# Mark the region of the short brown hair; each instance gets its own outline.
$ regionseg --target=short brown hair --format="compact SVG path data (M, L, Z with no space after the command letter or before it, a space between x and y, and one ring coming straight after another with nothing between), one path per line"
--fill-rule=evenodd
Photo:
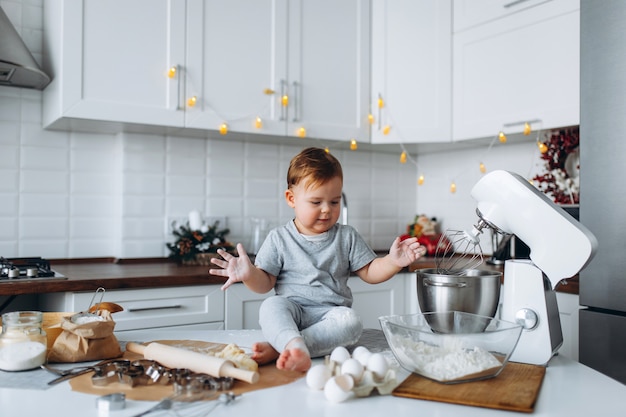
M298 154L292 158L287 174L287 182L288 188L295 186L305 179L309 182L308 186L315 186L323 184L332 179L338 176L343 182L343 172L340 162L326 150L321 148L310 147L303 150Z

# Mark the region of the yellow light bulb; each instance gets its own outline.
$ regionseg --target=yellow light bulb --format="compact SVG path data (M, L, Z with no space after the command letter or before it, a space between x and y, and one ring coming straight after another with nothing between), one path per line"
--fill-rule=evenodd
M506 143L507 139L506 134L505 136L504 132L500 131L498 137L500 142L502 143Z
M451 193L455 193L456 191L456 187L457 189L455 182L452 182L450 185L450 191Z
M419 176L417 181L418 185L423 185L424 183L424 179L425 181L424 175L421 175Z
M255 124L255 128L259 129L263 127L263 123L261 118L257 116L255 119L254 126Z
M192 96L194 97L189 98L187 102L189 108L190 107L194 107L196 105L197 101L197 96Z
M527 121L524 126L523 134L527 136L530 135L530 134L532 130L530 125Z
M324 147L326 148L324 149L326 153L330 153L330 151L328 147Z
M382 130L384 135L388 135L390 131L391 127L389 125L385 125Z
M379 96L377 104L379 109L380 109L384 108L384 101L382 97L383 96Z
M370 125L374 124L374 122L375 120L373 115L372 114L368 114L368 121Z
M176 76L177 70L176 66L173 66L169 68L168 73L168 78L174 78Z
M228 133L228 125L226 123L222 123L219 128L219 130L220 134L225 135Z
M351 139L350 144L350 150L353 150L351 151L357 150L358 147L357 142L355 139Z
M481 173L485 173L486 172L486 168L484 164L484 163L481 162L479 165L479 169Z
M265 88L263 91L263 93L267 95L271 95L275 94L275 91L273 89L269 88Z
M544 143L539 141L538 146L540 153L545 154L548 150L548 146Z
M407 155L405 151L403 151L400 156L400 162L401 164L405 164L407 161Z
M301 138L307 137L306 136L306 129L304 127L300 127L297 131L297 136Z
M287 95L283 95L281 98L281 103L283 107L287 107L289 103L289 97Z

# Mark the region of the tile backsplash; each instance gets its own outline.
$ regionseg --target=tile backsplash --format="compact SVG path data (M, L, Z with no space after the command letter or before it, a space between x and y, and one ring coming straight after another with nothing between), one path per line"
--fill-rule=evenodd
M284 199L286 170L291 157L306 146L320 146L313 140L297 141L294 145L232 141L225 137L193 138L132 133L102 134L43 130L41 122L42 92L0 86L0 257L37 256L52 258L118 257L123 258L159 257L167 255L166 242L171 241L170 220L186 217L191 210L199 210L206 216L226 217L230 240L247 244L251 235L251 218L265 218L273 225L285 223L293 216ZM417 164L399 164L399 153L366 150L330 149L344 167L344 186L349 208L349 223L357 228L374 249L385 250L417 212L437 216L444 227L465 228L475 221L474 204L468 192L481 175L477 165L482 162L490 169L509 169L530 177L537 169L539 159L534 142L525 142L501 147L478 146L452 152L436 152L417 155ZM0 0L0 4L23 37L37 61L41 62L42 0ZM416 181L420 173L426 174L425 184L418 187ZM448 191L451 180L457 184L458 191L453 194Z

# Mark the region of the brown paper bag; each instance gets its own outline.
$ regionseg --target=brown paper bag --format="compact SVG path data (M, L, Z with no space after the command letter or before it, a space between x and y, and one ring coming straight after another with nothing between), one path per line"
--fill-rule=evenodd
M80 324L75 323L71 320L72 316L68 317L64 317L60 325L63 330L56 339L48 354L48 362L79 362L101 360L120 357L122 353L119 343L113 332L114 332L115 323L112 319L110 311L105 310L101 310L99 314L103 319L102 321L93 321Z

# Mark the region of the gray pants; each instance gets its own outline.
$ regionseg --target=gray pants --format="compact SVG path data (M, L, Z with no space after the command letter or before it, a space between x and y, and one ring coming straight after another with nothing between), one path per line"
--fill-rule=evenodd
M357 342L362 332L362 322L354 310L348 307L338 306L303 306L291 300L281 296L272 296L263 301L259 313L259 322L265 338L278 352L282 352L291 340L298 337L302 337L312 357L319 357L329 354L336 346L348 346Z

